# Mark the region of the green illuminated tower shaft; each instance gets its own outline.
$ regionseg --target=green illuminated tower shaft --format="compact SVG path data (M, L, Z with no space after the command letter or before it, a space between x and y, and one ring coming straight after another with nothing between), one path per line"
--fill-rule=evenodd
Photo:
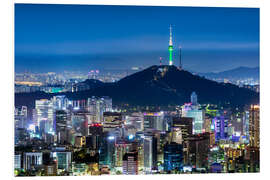
M170 32L169 47L168 46L169 54L169 65L173 65L173 49L172 34L172 28L170 25Z

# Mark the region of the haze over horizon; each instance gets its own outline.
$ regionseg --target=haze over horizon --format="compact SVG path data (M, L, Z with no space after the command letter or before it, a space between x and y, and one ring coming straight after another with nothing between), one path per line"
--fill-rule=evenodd
M207 8L185 7L158 7L136 6L105 6L83 5L51 5L15 4L15 72L21 72L26 70L42 72L50 71L59 72L66 70L73 71L77 70L86 71L90 69L106 69L113 68L125 69L133 67L146 67L159 64L159 57L163 57L163 63L168 65L169 24L173 25L173 40L175 52L174 64L178 66L178 48L181 44L183 63L184 67L195 72L219 72L243 66L248 67L259 67L259 8Z

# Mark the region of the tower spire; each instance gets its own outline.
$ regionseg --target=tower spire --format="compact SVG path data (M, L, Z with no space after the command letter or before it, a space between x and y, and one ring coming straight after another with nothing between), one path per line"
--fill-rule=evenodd
M172 27L170 24L170 31L169 46L168 48L169 52L169 64L170 66L173 65L173 59L172 61L173 57L173 49L172 34Z
M179 68L181 71L182 67L182 57L181 48L183 47L179 46Z
M170 24L170 33L169 46L173 46L172 37L172 26Z

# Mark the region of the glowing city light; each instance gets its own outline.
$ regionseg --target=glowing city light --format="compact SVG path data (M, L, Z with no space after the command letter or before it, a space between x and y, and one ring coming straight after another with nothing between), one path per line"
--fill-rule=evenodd
M114 140L116 138L114 136L110 136L109 135L108 140Z
M130 140L134 139L134 134L133 136L132 134L128 136L129 141Z

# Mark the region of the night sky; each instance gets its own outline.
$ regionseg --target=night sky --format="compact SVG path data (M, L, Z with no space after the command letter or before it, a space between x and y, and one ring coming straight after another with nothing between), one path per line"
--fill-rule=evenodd
M169 25L172 24L173 30L173 38L175 50L175 64L178 65L178 47L182 45L182 56L184 68L197 72L223 71L241 66L254 67L259 66L259 9L255 8L208 8L176 7L110 6L76 5L43 5L15 4L15 72L22 72L26 71L35 72L46 72L50 71L59 72L66 70L76 70L87 71L91 69L124 69L136 66L145 67L155 64L159 64L159 56L163 57L164 63L168 64Z

